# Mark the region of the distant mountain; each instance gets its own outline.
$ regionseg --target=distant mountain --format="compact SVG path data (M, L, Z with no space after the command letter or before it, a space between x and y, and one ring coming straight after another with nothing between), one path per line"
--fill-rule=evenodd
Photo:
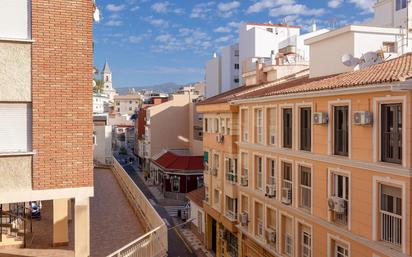
M125 95L126 94L133 88L137 91L142 91L151 90L155 92L162 93L172 93L183 86L175 83L169 82L167 83L166 83L155 85L139 87L130 87L116 88L117 92L121 95Z

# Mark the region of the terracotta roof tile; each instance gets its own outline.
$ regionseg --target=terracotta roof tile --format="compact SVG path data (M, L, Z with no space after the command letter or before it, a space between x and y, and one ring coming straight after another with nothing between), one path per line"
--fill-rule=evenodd
M186 198L187 198L192 201L197 205L201 207L203 207L203 201L205 197L205 188L203 187L201 187L197 189L186 194Z
M316 91L363 86L403 81L408 78L412 77L412 53L408 53L397 58L386 61L380 64L374 65L364 69L340 74L320 80L302 84L294 87L290 87L282 90L276 90L265 95L279 95Z
M198 171L203 170L204 165L203 156L188 156L178 155L169 151L167 151L156 159L157 160L153 160L154 163L159 166L165 169L166 170L170 170L174 171L185 172Z

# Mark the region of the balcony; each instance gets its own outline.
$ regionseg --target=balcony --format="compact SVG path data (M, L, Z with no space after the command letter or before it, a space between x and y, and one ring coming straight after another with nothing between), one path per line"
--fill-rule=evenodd
M402 243L402 217L399 215L389 212L381 210L380 212L381 234L381 241L383 241L400 247Z

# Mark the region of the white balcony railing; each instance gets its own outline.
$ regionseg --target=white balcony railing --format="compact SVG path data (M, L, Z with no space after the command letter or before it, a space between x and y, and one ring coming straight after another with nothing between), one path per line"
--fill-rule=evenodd
M402 219L400 215L398 215L388 212L382 210L380 211L381 235L381 241L384 241L395 245L400 246L402 242Z
M162 257L167 256L168 243L167 234L167 228L164 222L145 196L129 176L120 164L119 164L114 157L112 171L134 210L144 222L141 222L146 225L147 233L118 250L107 256L109 257Z

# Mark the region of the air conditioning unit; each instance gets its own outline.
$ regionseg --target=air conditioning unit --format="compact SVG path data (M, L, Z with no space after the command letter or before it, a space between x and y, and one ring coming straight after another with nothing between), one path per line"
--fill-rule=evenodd
M339 197L333 196L329 198L328 201L329 210L333 211L338 214L342 214L345 213L346 208L346 206L347 208L345 199Z
M248 187L248 177L246 176L241 176L241 185L246 187L247 185Z
M328 122L328 115L327 113L319 112L315 112L313 115L313 123L316 124L327 124Z
M267 185L266 188L266 192L265 196L272 198L270 197L276 197L276 190L275 185Z
M272 229L267 229L266 232L266 238L268 243L271 244L275 244L276 242L276 231L275 231Z
M290 205L292 202L292 190L289 188L283 188L282 191L282 203Z
M367 125L371 124L372 121L372 117L370 112L366 111L355 111L353 115L353 121L354 125Z
M239 220L242 226L246 226L248 223L248 214L247 212L243 212L239 214Z

